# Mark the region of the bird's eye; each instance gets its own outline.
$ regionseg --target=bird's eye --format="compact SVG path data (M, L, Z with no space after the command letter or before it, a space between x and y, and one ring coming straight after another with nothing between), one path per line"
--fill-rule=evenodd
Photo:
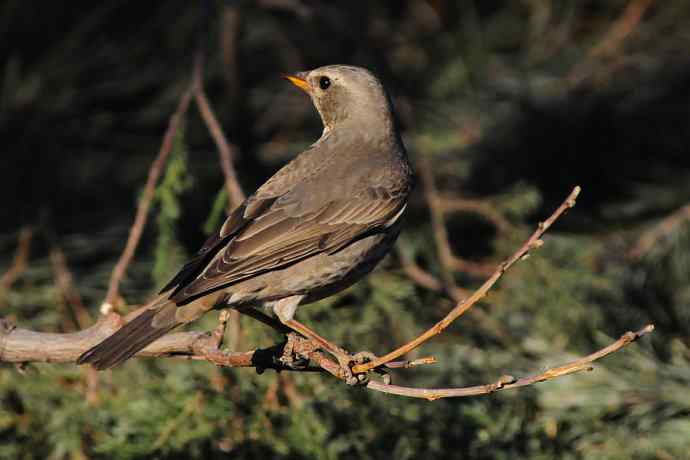
M331 84L331 82L329 78L324 76L322 76L319 81L319 85L322 90L325 90L329 88Z

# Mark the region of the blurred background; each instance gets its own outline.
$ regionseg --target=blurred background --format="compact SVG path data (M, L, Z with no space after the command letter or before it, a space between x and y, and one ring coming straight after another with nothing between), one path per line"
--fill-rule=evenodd
M0 366L0 459L168 458L327 459L343 458L592 459L687 459L690 442L690 45L690 3L685 0L497 0L318 1L299 0L131 2L45 2L6 0L0 4L0 193L0 315L27 329L70 332L96 321L113 266L122 252L151 163L158 152L169 118L190 81L194 50L205 47L205 89L236 154L235 167L247 194L321 134L320 120L307 98L279 75L335 63L362 65L378 74L391 94L418 181L398 248L371 276L345 292L299 311L298 318L348 349L385 353L437 321L508 256L578 183L584 188L578 203L545 237L545 246L507 273L488 298L414 356L436 355L438 364L395 373L394 383L420 387L463 386L494 382L501 374L528 375L591 352L651 321L658 328L652 335L595 364L595 371L489 396L425 402L350 388L324 375L217 369L205 362L140 359L98 375L72 365L34 364L19 372L11 365ZM217 150L194 105L190 107L163 172L141 243L121 287L117 310L124 312L149 298L223 219L227 202ZM243 317L240 332L227 340L243 350L275 344L281 337ZM215 313L194 325L195 330L211 329L216 323Z

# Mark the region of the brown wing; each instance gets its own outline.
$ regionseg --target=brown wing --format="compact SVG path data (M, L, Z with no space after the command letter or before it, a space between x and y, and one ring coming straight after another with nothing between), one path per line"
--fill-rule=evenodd
M250 222L253 216L258 215L270 206L275 199L269 199L259 200L250 198L237 208L233 212L227 219L219 231L212 234L206 241L196 255L186 262L180 271L161 289L160 293L166 292L176 288L172 295L179 291L180 287L186 285L199 275L218 252L223 249L228 242L233 237L244 227Z
M203 268L196 270L194 279L185 278L170 297L177 303L182 304L205 293L243 280L271 270L277 269L322 252L336 252L370 231L391 225L401 213L405 205L405 193L392 195L383 189L370 187L355 197L341 197L316 205L317 201L309 199L311 205L305 208L294 196L284 196L272 202L270 206L261 207L255 215L247 215L246 209L241 217L246 221L241 225L229 225L236 231L219 240L222 247L214 251L212 257L206 259Z

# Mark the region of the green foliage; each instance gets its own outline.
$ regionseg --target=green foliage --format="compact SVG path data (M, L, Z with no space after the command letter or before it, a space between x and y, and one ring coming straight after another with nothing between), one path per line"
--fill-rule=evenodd
M213 202L209 216L203 226L203 230L204 234L209 235L219 228L225 216L225 211L228 201L227 189L223 186L217 194Z
M176 226L181 214L179 197L192 186L192 180L187 171L187 155L184 138L184 130L180 129L176 134L173 143L165 174L156 190L155 202L159 204L157 219L157 236L154 254L153 278L157 285L163 285L178 269L185 259L185 250L178 242L176 236Z

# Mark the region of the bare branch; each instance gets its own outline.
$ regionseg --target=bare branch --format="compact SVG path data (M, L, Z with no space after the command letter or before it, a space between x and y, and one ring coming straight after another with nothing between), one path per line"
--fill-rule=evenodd
M589 52L590 57L599 57L613 54L620 48L627 37L629 37L639 24L643 16L652 4L654 0L631 0L626 7L622 15L615 21L602 40L593 48Z
M238 206L245 200L245 196L239 183L232 162L234 155L234 149L228 141L218 120L214 113L204 92L203 85L202 64L203 58L200 53L195 61L194 80L194 97L201 116L209 131L217 147L223 172L225 177L225 186L228 193L228 198L231 211Z
M255 367L259 373L266 369L317 372L325 371L340 380L347 380L340 365L319 351L318 345L295 334L289 334L287 342L269 348L240 352L228 352L220 349L226 315L222 312L220 324L212 333L186 332L170 334L161 338L135 356L172 357L206 361L220 367ZM82 352L117 330L123 323L121 316L114 312L101 318L97 324L79 332L62 334L50 333L41 333L15 328L7 320L0 319L0 362L25 363L30 362L74 362ZM530 385L586 370L591 370L591 363L617 351L653 330L653 325L648 325L636 332L628 332L612 344L594 353L563 365L550 368L539 374L518 379L508 375L501 377L496 383L462 388L412 388L371 381L367 383L366 388L384 393L431 400L450 397L463 397L487 394L502 390ZM407 362L389 362L387 368L411 368L421 365L436 363L436 359L431 356Z
M389 394L418 398L423 398L431 401L442 398L475 396L489 394L498 391L522 387L587 370L592 370L591 363L623 348L654 329L654 325L649 324L637 332L627 332L616 341L608 346L587 356L560 366L550 368L542 373L517 379L509 375L502 376L496 383L460 388L441 388L435 389L415 388L383 384L379 382L371 381L367 384L367 388Z
M635 245L628 251L627 256L630 259L635 260L639 259L648 253L657 242L674 232L677 227L686 221L690 221L690 203L689 203L664 218L650 229L644 232L637 241Z
M601 71L604 75L600 76L599 79L604 78L620 65L621 58L619 52L627 40L634 32L641 22L644 15L654 2L654 0L630 0L620 17L613 23L599 43L590 49L585 60L578 63L570 72L567 78L572 84L578 84L593 77L597 70L595 67L596 61L606 58L614 62L609 66Z
M29 226L21 229L18 238L18 242L13 261L10 267L0 278L0 290L8 290L12 285L26 269L29 256L33 231Z
M225 138L222 129L213 112L203 91L202 72L203 56L200 51L196 54L191 83L181 98L175 111L171 117L157 157L150 168L147 180L125 248L112 273L107 294L101 310L106 312L110 311L118 298L119 285L133 257L141 237L148 216L148 212L154 195L156 184L161 174L166 161L171 152L175 135L193 97L197 103L200 113L217 145L221 159L221 163L226 179L226 184L229 194L229 199L233 206L239 205L244 199L244 195L237 181L231 160L232 156L230 145Z
M74 286L73 277L67 265L67 261L63 251L59 246L55 245L50 249L50 258L54 273L57 287L66 305L71 308L77 327L83 329L92 323L92 318L82 301L81 297Z
M91 327L74 333L48 333L16 328L7 320L0 318L0 362L26 363L33 362L58 363L74 363L82 353L111 335L126 323L121 316L114 312L100 318L98 322ZM236 353L226 353L219 348L222 331L218 328L212 332L182 332L169 334L156 341L138 353L136 357L184 357L188 359L202 359L218 365L229 367L239 367L288 368L279 364L279 359L282 353L282 345L270 349ZM127 316L129 320L141 311L140 309ZM272 359L273 354L278 357Z
M135 355L137 357L173 357L207 361L221 367L254 367L258 370L269 369L288 370L317 371L321 368L309 364L310 355L316 353L317 345L293 333L289 334L287 342L269 348L240 352L229 352L221 349L225 324L229 318L224 310L220 315L219 325L212 332L200 332L196 331L171 333L160 338ZM37 332L16 327L6 319L0 318L0 362L17 363L23 364L32 362L55 363L74 363L81 354L114 333L121 327L150 307L150 303L141 306L125 316L112 312L103 316L92 326L77 332L59 333ZM328 358L314 355L320 360ZM301 359L295 360L293 355ZM339 364L332 363L336 368Z
M446 194L438 196L439 204L445 213L456 212L469 212L477 214L481 216L491 223L499 233L506 233L512 229L513 225L496 209L489 202L482 200L463 198Z
M142 234L148 216L148 212L154 195L156 185L168 157L172 150L174 138L181 122L189 106L192 97L193 85L190 85L181 98L175 111L171 117L158 154L151 166L143 193L138 206L134 222L131 227L125 248L112 272L106 297L100 311L107 313L111 311L119 297L119 285L134 255Z
M401 265L403 270L407 276L420 286L426 289L448 295L453 301L458 302L462 298L469 294L469 292L455 285L447 287L433 275L422 268L410 257L400 250L398 245L398 253Z
M391 361L413 350L443 331L455 320L471 308L474 304L485 296L491 288L510 267L527 255L529 251L542 245L541 237L562 214L575 205L575 201L580 192L580 187L576 186L565 200L547 220L539 224L536 230L515 253L502 263L496 271L467 299L458 303L450 313L432 327L411 341L386 355L368 363L353 366L353 373L363 373Z
M481 276L491 274L491 268L484 264L474 262L460 258L454 254L450 245L445 220L445 213L435 187L432 169L427 158L423 156L418 163L418 170L421 177L425 197L430 210L434 237L442 271L442 278L447 290L451 292L457 288L453 275L454 271L464 272L475 276L479 275Z
M419 358L414 360L406 361L395 361L387 363L385 367L392 369L406 369L416 367L423 365L428 365L435 364L439 361L433 356L427 356L429 357Z
M7 362L74 362L82 353L103 340L119 329L124 322L121 316L115 312L101 317L97 323L90 327L74 333L54 333L36 332L20 328L16 328L6 320L0 319L0 361ZM140 356L157 356L168 353L191 351L196 341L209 336L201 333L175 333L167 336L157 341L142 352Z

